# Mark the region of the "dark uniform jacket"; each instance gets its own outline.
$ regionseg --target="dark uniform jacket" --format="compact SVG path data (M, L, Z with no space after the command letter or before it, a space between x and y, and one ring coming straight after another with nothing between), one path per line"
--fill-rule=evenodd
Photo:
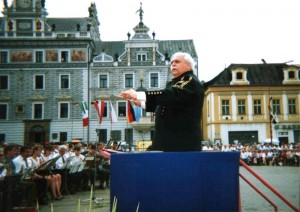
M170 151L174 152L179 151L194 151L201 150L201 143L202 137L201 124L202 110L204 95L204 90L198 78L194 75L192 71L189 71L176 78L169 82L164 90L146 92L146 112L155 112L155 127L153 143L149 150L153 150Z

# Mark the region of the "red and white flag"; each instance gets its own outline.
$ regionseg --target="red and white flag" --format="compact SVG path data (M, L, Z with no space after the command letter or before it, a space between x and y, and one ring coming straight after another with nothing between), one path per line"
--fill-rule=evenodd
M94 102L94 106L97 112L98 116L99 124L103 123L102 122L102 119L104 114L105 106L105 102L102 100L97 100L95 101Z
M111 122L112 124L118 122L116 114L114 109L112 105L112 103L110 100L110 112Z

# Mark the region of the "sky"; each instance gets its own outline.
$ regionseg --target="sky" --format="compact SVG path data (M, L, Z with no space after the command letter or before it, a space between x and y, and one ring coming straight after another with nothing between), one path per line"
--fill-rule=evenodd
M154 31L156 34L156 40L170 40L193 39L198 57L198 75L200 80L208 81L218 74L231 64L235 63L256 64L262 63L261 59L263 59L268 63L277 63L300 64L300 15L299 11L300 5L300 0L185 0L183 1L175 0L57 0L46 0L46 8L48 13L48 17L89 17L88 8L93 1L96 4L100 26L101 39L104 41L118 41L127 40L127 32L134 34L133 28L139 23L139 14L135 12L140 8L140 2L142 2L144 14L143 23L150 28L149 35Z

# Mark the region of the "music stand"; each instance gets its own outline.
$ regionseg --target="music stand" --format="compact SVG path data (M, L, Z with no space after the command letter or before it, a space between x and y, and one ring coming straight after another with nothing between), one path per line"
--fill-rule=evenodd
M85 202L90 202L94 201L98 206L100 204L99 200L100 201L104 200L104 198L96 198L95 195L95 188L96 176L97 170L96 163L96 159L97 159L96 155L94 156L88 156L84 159L87 161L92 161L94 162L93 166L94 164L94 179L92 185L92 189L93 195L91 199L87 199L82 201Z

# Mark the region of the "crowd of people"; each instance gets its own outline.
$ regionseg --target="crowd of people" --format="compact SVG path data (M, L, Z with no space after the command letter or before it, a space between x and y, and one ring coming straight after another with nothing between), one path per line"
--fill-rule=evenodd
M79 191L87 191L92 189L105 189L110 188L109 180L110 178L110 151L117 151L119 147L118 142L108 142L112 146L108 146L101 142L87 145L78 142L76 143L48 143L44 145L35 144L33 145L23 145L13 144L1 145L0 150L0 211L9 211L14 207L35 207L37 204L42 205L47 205L51 201L59 201L64 199L64 194L73 194ZM98 179L100 182L96 183Z
M300 166L300 143L296 144L296 145L292 143L279 146L274 144L267 143L265 144L247 144L243 145L239 144L219 145L221 144L213 145L206 145L202 147L202 150L207 151L223 151L221 152L239 151L241 158L247 165L254 165L258 166L262 165L269 166Z
M5 211L17 206L36 206L37 202L41 205L47 204L51 201L58 201L63 199L65 194L73 194L79 191L87 191L92 188L97 189L105 189L110 188L110 152L121 150L118 142L108 142L109 145L102 143L94 143L87 145L79 143L50 143L43 145L25 145L9 144L0 146L0 199L1 197L0 211ZM239 151L242 160L248 165L283 166L300 166L300 144L292 144L279 146L270 144L237 144L223 145L217 144L215 145L206 145L202 146L202 151L220 151L224 152ZM99 179L99 184L95 182Z

